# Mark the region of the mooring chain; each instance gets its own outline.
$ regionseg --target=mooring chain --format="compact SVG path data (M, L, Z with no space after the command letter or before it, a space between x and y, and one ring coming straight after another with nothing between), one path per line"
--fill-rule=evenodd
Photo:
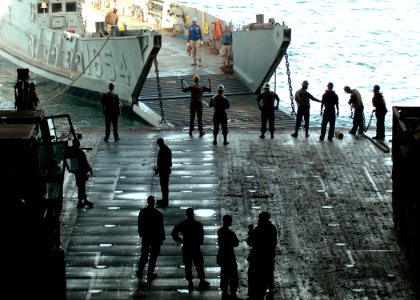
M293 90L291 80L289 65L288 56L287 51L284 56L285 57L286 71L288 78L289 90L290 94L291 106L292 113L291 114L292 116L295 115L295 108L293 98Z
M158 95L160 108L161 112L161 116L162 118L161 123L165 123L166 122L165 120L163 106L162 95L160 81L158 63L156 56L154 59L155 70L157 86Z

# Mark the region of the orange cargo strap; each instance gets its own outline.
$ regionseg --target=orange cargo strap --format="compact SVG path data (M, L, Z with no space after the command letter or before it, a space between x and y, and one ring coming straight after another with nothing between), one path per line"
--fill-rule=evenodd
M216 20L215 22L214 29L213 40L216 41L220 39L222 35L221 29L221 25L219 20Z

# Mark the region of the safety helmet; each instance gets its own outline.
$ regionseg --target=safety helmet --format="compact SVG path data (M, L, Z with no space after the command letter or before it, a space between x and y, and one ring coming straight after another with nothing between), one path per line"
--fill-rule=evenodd
M266 84L265 82L263 88L266 89L270 89L270 85L267 81Z
M29 87L31 88L35 88L37 84L35 83L37 82L32 81L31 83L30 81Z
M218 87L218 91L224 91L224 86L223 85L219 85Z
M192 23L193 22L197 22L198 21L197 16L196 18L195 16L191 18Z
M308 87L309 84L307 80L305 80L302 82L302 86L304 87Z
M194 81L199 81L200 79L199 75L194 75L193 78Z
M378 85L374 85L373 90L375 92L379 92L380 88L380 86Z

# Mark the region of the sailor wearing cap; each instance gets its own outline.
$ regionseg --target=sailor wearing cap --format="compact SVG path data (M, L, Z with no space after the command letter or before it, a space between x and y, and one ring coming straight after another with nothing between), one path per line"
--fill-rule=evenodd
M326 90L322 97L321 108L321 116L323 116L322 120L321 129L321 133L319 139L321 141L323 141L325 137L327 124L329 123L328 140L332 141L334 136L335 130L335 126L336 118L339 114L339 99L337 95L333 89L334 87L333 82L328 82ZM324 107L324 112L323 110Z
M191 65L194 66L198 64L200 67L202 64L202 58L201 47L203 43L202 38L202 32L201 28L197 23L197 16L196 18L195 16L191 18L192 23L189 28L188 33L187 48L191 48L192 56L193 61Z
M296 117L295 132L290 135L293 137L298 137L298 132L301 125L302 119L303 117L305 124L304 123L305 132L305 136L309 138L309 130L310 108L310 100L318 102L322 101L313 96L307 91L309 84L307 80L302 81L302 88L297 91L295 95L295 100L298 107Z
M224 85L219 85L217 95L212 97L209 103L209 107L214 107L213 122L214 127L213 128L213 137L214 135L213 145L217 145L217 137L219 130L219 124L222 128L222 132L224 139L223 145L228 145L227 138L227 132L228 134L227 125L228 118L225 110L230 108L230 104L227 98L223 95L224 89Z
M229 23L225 22L224 25L224 30L222 36L222 42L220 47L222 47L223 45L224 51L224 63L223 61L224 66L227 66L232 65L233 58L232 51L232 42L233 44L232 32L231 27Z
M280 100L278 95L274 92L270 90L270 85L267 81L263 87L263 92L257 97L257 101L259 108L261 112L261 133L260 138L263 139L265 138L265 132L267 131L266 124L268 119L269 125L269 131L271 135L271 139L275 138L274 137L274 119L275 115L274 114L274 110L278 110L279 102Z

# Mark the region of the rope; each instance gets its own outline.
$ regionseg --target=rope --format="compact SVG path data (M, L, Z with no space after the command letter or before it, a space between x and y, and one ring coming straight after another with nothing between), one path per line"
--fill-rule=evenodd
M91 65L101 52L111 37L114 30L112 27L110 32L107 38L99 50L92 59L89 64L85 67L83 71L78 74L78 75L71 83L56 94L43 102L48 102L54 99L65 92L66 91L71 87L72 87L75 82L80 78Z
M390 153L390 148L386 144L379 140L373 139L373 138L369 136L364 133L363 132L363 136L371 141L374 145L380 149L385 153Z

